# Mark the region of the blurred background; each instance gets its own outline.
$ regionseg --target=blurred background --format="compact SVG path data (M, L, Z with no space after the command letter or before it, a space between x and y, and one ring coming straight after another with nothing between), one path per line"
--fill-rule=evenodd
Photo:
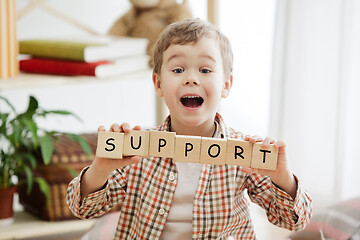
M360 0L239 0L235 1L221 0L218 7L218 26L229 38L232 44L235 58L234 63L234 85L229 98L223 100L219 110L229 125L245 134L269 136L286 141L290 167L310 193L314 201L314 210L317 211L337 201L360 196L360 173L360 155L357 151L360 145ZM130 80L123 94L116 95L112 82L108 82L104 88L98 89L96 82L85 85L75 85L72 89L62 86L57 87L57 92L49 92L46 86L35 87L3 89L0 93L15 102L16 107L20 110L25 108L27 96L33 94L37 96L41 105L45 108L68 108L78 114L83 119L84 123L59 119L56 123L42 123L61 130L81 132L96 131L98 125L103 124L109 126L113 121L129 122L133 125L139 124L148 127L156 124L155 101L150 74L147 82L140 86ZM76 20L99 34L106 34L113 22L130 8L130 3L126 0L48 0L47 4ZM78 35L84 32L39 8L31 11L17 21L17 34L19 39L64 35ZM203 0L189 1L193 16L207 20L207 1ZM18 11L23 10L30 2L26 0L17 0ZM123 107L127 101L132 101L130 107ZM143 107L145 100L149 106ZM81 99L94 99L85 101Z

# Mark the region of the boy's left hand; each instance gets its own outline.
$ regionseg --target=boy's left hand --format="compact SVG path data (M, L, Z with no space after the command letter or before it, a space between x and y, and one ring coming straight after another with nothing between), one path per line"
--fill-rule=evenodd
M273 183L286 192L295 200L296 195L297 185L296 181L293 175L289 169L288 164L286 152L286 144L282 141L276 141L275 139L268 137L264 139L259 136L251 136L247 135L244 140L253 143L258 142L262 142L262 147L267 148L270 144L274 144L278 149L278 156L277 167L275 171L270 170L258 169L243 167L243 171L247 173L255 173L263 175L269 176Z

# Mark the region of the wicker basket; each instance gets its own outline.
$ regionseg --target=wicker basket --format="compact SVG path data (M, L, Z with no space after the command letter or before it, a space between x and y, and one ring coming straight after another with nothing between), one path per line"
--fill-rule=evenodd
M30 195L26 195L26 185L20 185L18 189L20 203L24 206L25 210L43 219L53 221L76 219L73 215L66 204L66 197L67 187L69 183L73 178L69 172L69 168L73 168L78 174L85 167L91 164L93 157L88 159L85 153L77 142L74 142L64 135L62 135L54 144L55 153L53 155L50 164L46 166L42 165L37 168L34 174L45 179L50 186L50 203L48 207L46 204L46 197L41 193L38 185L34 184L33 189ZM97 133L92 134L81 134L88 142L92 149L93 153L95 153L97 141Z

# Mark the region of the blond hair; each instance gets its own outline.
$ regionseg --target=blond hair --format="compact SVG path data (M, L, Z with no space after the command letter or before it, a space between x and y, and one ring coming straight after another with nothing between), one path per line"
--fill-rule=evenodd
M154 50L153 64L155 73L160 73L163 59L163 54L168 48L172 44L179 44L181 45L191 43L196 43L200 39L204 37L209 37L214 39L218 42L220 49L221 54L223 61L224 72L226 76L231 75L233 68L233 55L230 42L226 36L220 32L217 28L210 24L206 22L199 19L187 19L169 25L160 35Z

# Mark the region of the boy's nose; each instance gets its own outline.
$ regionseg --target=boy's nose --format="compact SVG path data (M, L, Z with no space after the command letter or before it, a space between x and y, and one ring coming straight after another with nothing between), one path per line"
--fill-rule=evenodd
M184 84L185 85L199 85L198 81L194 80L186 80Z
M195 71L191 70L189 70L185 72L187 74L182 77L184 77L183 81L183 85L190 86L196 86L200 85L200 83L197 75Z
M194 85L196 86L200 84L198 79L194 76L192 75L188 75L184 80L184 85Z

